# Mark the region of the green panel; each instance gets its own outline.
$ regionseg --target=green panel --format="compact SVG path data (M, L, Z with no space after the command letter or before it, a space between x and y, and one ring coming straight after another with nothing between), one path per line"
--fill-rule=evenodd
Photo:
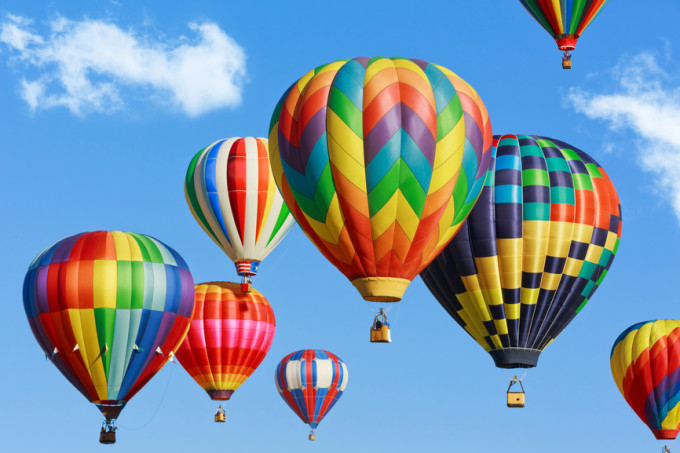
M538 169L529 169L525 170L522 170L522 185L525 186L537 185L549 187L550 185L549 175L546 170Z
M571 149L566 148L560 150L566 160L573 160L582 161L581 157L575 151Z
M590 163L586 163L586 167L589 173L592 178L601 178L603 177L597 165Z
M381 181L368 193L369 213L370 217L372 217L382 209L382 208L393 195L399 187L400 168L403 161L400 157L385 175Z
M267 241L267 246L274 239L281 228L283 224L291 214L285 202L283 202L277 218L276 223L274 227L270 236Z
M574 189L579 190L587 190L592 191L593 187L591 178L588 174L580 173L572 173L572 177L574 184Z
M536 142L543 148L548 147L552 148L561 149L555 145L552 141L544 138L540 138L542 139L537 139Z
M332 85L328 101L328 108L338 115L341 120L359 137L363 137L363 118L362 113L346 95L336 87Z
M400 158L399 188L407 201L418 217L421 218L427 194L423 189L413 173L406 163Z
M113 345L113 340L115 320L115 314L116 310L112 308L95 308L94 311L96 328L101 356L104 366L104 370L108 380L111 355L111 349ZM109 351L105 354L106 348L105 346L108 346Z
M581 270L579 274L579 277L588 279L592 279L593 276L596 271L597 265L588 261L584 261Z
M458 95L457 93L439 114L437 117L437 143L444 137L461 121L463 114L462 106Z
M140 261L131 262L131 285L132 285L130 297L131 304L128 308L137 309L143 308L145 286L146 282L145 277L144 263Z
M584 7L588 0L573 0L572 3L571 19L568 32L571 34L575 34L582 20L582 18Z
M531 145L522 145L520 148L520 155L521 157L532 156L538 156L544 158L544 154L542 150L539 146Z
M454 205L454 209L459 212L464 205L466 201L469 194L469 186L467 176L462 167L461 168L458 174L458 178L455 184L453 193ZM454 219L456 216L457 212L454 213Z
M132 281L132 270L131 261L116 261L117 269L117 281L116 304L117 309L131 309Z
M189 166L185 179L185 188L189 204L193 212L197 216L199 221L215 241L219 243L215 234L201 209L200 203L195 188L194 182L196 167L198 161L201 155L207 147L205 147L194 156Z
M320 222L325 222L330 203L335 193L335 187L332 178L330 163L327 163L319 178L315 192L315 198L312 200L296 190L293 186L288 185L298 205L303 212L312 218Z

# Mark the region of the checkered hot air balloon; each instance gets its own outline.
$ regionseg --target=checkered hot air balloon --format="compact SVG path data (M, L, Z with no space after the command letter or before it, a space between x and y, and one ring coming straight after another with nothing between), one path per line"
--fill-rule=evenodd
M574 50L578 39L584 31L602 10L609 0L564 0L560 1L534 0L518 0L532 16L555 40L560 50L564 51L563 69L571 69L570 51Z
M185 196L190 209L196 220L204 230L235 264L237 273L247 283L257 272L259 264L278 244L294 225L294 220L277 189L271 172L266 138L245 137L220 140L198 152L190 163L185 180Z
M229 400L235 390L239 388L261 363L271 346L275 331L275 319L273 310L267 300L258 291L242 292L239 284L224 282L199 283L195 287L195 307L190 329L185 339L176 352L176 356L181 364L190 375L208 394L213 401Z
M328 412L337 402L344 392L348 379L348 372L345 363L335 355L325 350L313 349L295 351L284 357L278 365L275 374L275 383L279 393L284 400L304 423L308 424L312 429L308 439L315 440L315 429Z
M633 325L620 334L613 346L610 359L612 375L619 390L632 409L649 428L657 439L675 439L679 431L680 423L680 351L680 320L653 320Z
M178 253L158 240L141 234L115 231L98 231L78 234L59 241L38 255L29 268L24 281L23 294L25 312L34 335L46 355L66 378L90 401L98 407L106 419L100 439L104 443L115 443L115 421L126 404L162 367L172 356L187 332L194 304L194 282L186 264Z
M491 355L498 368L526 368L536 366L540 353L559 334L590 299L606 275L618 248L621 231L621 210L616 190L602 167L585 153L563 142L545 137L522 135L494 136L494 156L482 194L463 227L445 249L420 275L441 306Z
M270 127L270 155L274 176L284 198L302 229L327 259L351 281L367 301L398 302L411 281L451 239L469 213L481 190L490 159L492 135L488 114L479 96L466 82L444 67L420 60L399 58L369 58L361 57L320 66L303 76L283 95L273 114Z

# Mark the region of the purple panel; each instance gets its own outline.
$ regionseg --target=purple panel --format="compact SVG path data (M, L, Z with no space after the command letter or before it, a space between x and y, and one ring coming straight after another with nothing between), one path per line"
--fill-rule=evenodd
M378 122L365 137L364 144L364 149L365 165L368 166L372 160L394 134L398 132L401 126L401 117L402 103L397 103L394 107L384 114L382 118Z
M37 269L35 273L34 302L36 305L38 313L46 313L50 312L47 295L47 279L50 266L42 266Z

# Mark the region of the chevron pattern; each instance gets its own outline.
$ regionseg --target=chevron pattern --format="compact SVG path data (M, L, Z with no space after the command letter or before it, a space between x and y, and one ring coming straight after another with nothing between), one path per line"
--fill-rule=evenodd
M654 320L636 324L625 330L616 340L611 351L610 360L612 375L621 394L644 423L650 428L657 439L675 439L678 433L680 424L680 353L680 320Z
M314 69L297 81L282 97L273 114L270 126L270 158L275 179L288 206L307 235L330 262L352 281L365 277L390 277L411 281L453 236L469 213L481 190L489 163L492 138L488 114L479 96L468 84L446 68L419 60L361 57L331 63Z

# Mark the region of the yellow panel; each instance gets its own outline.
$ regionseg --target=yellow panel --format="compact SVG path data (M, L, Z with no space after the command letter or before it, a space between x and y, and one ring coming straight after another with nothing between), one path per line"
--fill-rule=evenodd
M572 258L567 258L565 266L563 273L565 275L577 277L579 273L583 264L583 260L579 260Z
M482 289L482 293L487 305L491 306L492 305L503 305L503 300L502 291L499 286L499 288L486 288Z
M498 334L501 335L507 335L508 333L508 328L505 319L501 319L499 320L494 320L494 324Z
M528 305L532 305L536 304L538 295L541 288L521 288L520 293L520 303Z
M88 370L96 391L98 400L108 400L108 395L107 380L104 371L103 363L101 359L101 347L97 335L94 309L68 309L69 318L76 341L79 346L78 350Z
M519 303L516 303L512 304L504 304L505 315L507 320L514 320L519 319L520 315L520 310L521 304Z
M484 289L497 289L501 287L499 273L498 262L496 256L490 257L475 257L475 261L481 284Z
M464 152L464 140L461 140L465 133L465 122L461 119L452 130L437 142L436 147L433 165L433 169L429 191L429 193L433 193L445 185L458 170L460 168Z
M503 347L499 336L498 334L495 334L490 336L490 339L495 347L495 348L499 349Z
M587 261L594 263L598 263L601 257L602 253L604 249L603 247L594 245L591 244L587 251L586 256L584 260Z
M117 280L117 261L111 260L94 260L93 275L93 298L94 308L116 308Z
M364 150L362 138L357 136L338 116L334 111L328 109L327 120L329 155L330 160L346 178L362 191L366 194L367 190L364 161Z
M400 192L396 191L392 196L377 213L373 215L370 220L371 226L372 236L374 240L378 238L391 227L394 222L396 216L396 212L398 208L398 200Z
M397 198L397 221L408 238L412 242L419 225L420 219L414 211L406 199L401 190L397 190L398 197Z
M521 274L522 252L523 242L522 238L516 238L512 239L496 239L499 266L500 270L501 286L508 289L520 288L521 284Z
M562 274L554 274L545 272L542 276L540 287L547 290L556 290L559 284Z
M543 273L548 241L548 236L550 229L550 222L546 221L523 221L523 247L522 270L529 273Z
M551 221L550 223L549 242L547 250L547 255L549 256L562 258L568 256L568 254L574 229L574 224L571 222L563 222Z
M608 249L606 250L613 251L616 244L616 242L618 238L616 234L610 231L608 233L604 248Z
M594 227L590 225L574 224L574 229L573 240L578 241L576 242L590 243L592 238L593 232Z
M467 276L461 276L461 280L463 283L467 291L470 292L481 291L480 284L476 274L475 275Z

